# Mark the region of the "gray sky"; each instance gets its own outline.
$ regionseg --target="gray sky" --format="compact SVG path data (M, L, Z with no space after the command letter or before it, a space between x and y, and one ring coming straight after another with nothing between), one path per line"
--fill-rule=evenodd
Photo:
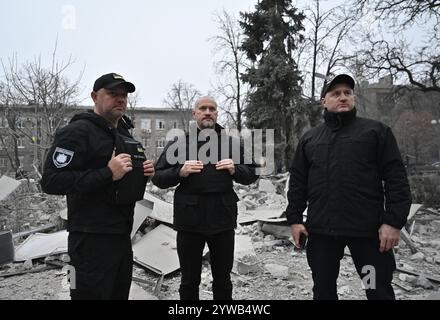
M217 33L217 28L213 18L213 11L220 11L224 8L234 15L238 16L238 11L252 11L257 0L188 0L184 1L132 0L121 1L107 0L73 0L69 1L49 0L16 0L0 2L0 38L2 42L0 49L0 58L4 61L16 53L20 64L41 54L43 63L47 65L51 58L55 42L58 36L57 57L61 60L67 60L71 53L77 62L70 69L68 76L75 79L83 68L85 69L81 84L83 90L82 97L88 97L95 79L104 73L117 72L135 84L141 96L141 106L157 106L163 104L163 100L172 84L180 79L192 83L204 93L211 89L211 84L216 80L213 68L213 44L206 40ZM92 105L92 100L87 98L82 103Z
M124 1L106 0L72 0L68 1L52 0L16 0L0 2L0 38L2 42L0 49L0 57L4 62L17 53L19 63L32 60L41 54L43 65L48 66L53 52L56 39L58 39L57 58L66 61L70 55L77 60L66 75L75 80L83 69L81 103L91 105L92 101L89 96L94 80L104 73L117 72L136 85L141 98L140 106L161 106L172 84L180 80L191 83L204 94L211 90L216 78L213 66L214 59L213 44L207 40L219 32L213 16L214 11L221 12L223 8L237 18L240 11L253 11L257 0L173 0L166 1L150 0L128 0ZM344 2L342 0L321 1L322 10ZM303 8L312 2L305 0L293 1ZM420 40L420 34L413 29L410 34L414 40Z

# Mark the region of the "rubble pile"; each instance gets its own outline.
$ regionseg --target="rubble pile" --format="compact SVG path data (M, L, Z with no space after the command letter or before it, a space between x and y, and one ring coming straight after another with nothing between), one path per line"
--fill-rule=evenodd
M294 248L284 213L288 180L288 174L262 178L250 186L234 185L234 189L240 198L232 279L234 288L234 299L241 300L282 300L311 299L313 284L305 253ZM148 183L144 199L137 203L135 211L135 225L132 234L134 256L133 291L132 299L178 299L180 281L174 231L171 224L174 189L162 190ZM407 236L395 250L397 268L393 281L397 299L405 300L422 299L438 299L440 282L440 209L417 205L404 230ZM48 254L44 257L35 258L0 266L0 299L69 299L66 267L70 258L64 253ZM59 211L65 206L63 198L22 191L0 202L1 208L7 208L0 216L11 225L14 221L12 212L28 212L21 222L28 229L59 219ZM340 299L367 299L347 248L345 256L342 260L338 282L338 292ZM209 263L209 252L206 247L201 277L200 298L206 300L212 299L212 275ZM23 292L14 288L17 279L25 284L20 287ZM40 281L46 284L44 290L39 287ZM32 295L29 291L40 291Z
M66 207L65 197L48 195L40 192L37 182L33 180L22 179L18 180L10 179L18 182L18 186L9 194L4 199L0 199L0 230L10 230L14 233L23 232L47 225L53 225L54 230L61 230L64 226L62 221L59 216L59 211Z

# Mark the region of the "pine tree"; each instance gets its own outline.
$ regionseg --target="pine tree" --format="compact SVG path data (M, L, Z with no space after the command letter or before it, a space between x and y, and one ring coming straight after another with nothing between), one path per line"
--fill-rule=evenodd
M287 168L293 155L292 136L295 108L298 103L301 93L301 87L302 79L296 63L293 58L293 53L297 48L298 43L303 40L302 32L304 28L302 22L305 16L293 6L291 0L261 0L255 7L255 11L250 13L240 13L240 24L243 29L245 38L241 48L250 60L252 64L242 76L244 81L249 83L251 90L247 107L245 111L248 128L268 128L275 129L275 154L277 171L283 167Z

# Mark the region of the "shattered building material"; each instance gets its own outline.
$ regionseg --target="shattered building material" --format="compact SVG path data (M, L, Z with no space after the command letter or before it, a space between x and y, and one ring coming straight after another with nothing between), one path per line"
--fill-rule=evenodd
M409 221L416 215L423 205L421 204L411 204L410 209L410 210L407 220Z
M56 225L55 223L51 223L40 227L34 228L34 229L13 234L13 238L15 239L19 239L19 238L28 236L34 234L38 232L46 231L52 229L56 227Z
M396 271L400 272L405 273L419 277L423 274L411 270L405 269L401 267L397 267L396 270ZM440 277L436 276L428 275L424 275L425 278L431 281L436 283L440 283Z
M270 234L274 236L279 239L287 239L291 238L291 229L290 225L287 224L287 221L283 221L279 222L278 221L276 222L261 222L261 230L266 234Z
M67 210L68 210L67 207L65 208L64 209L59 211L59 215L61 219L66 220L68 219Z
M133 282L132 281L130 289L129 296L128 300L158 300L158 298L156 296L152 295L146 291L140 286Z
M164 201L148 192L145 192L144 196L144 200L139 201L140 205L149 206L143 201L146 200L150 202L155 204L154 205L152 212L150 212L149 216L159 221L171 224L173 223L173 205L170 203Z
M44 266L44 265L39 267L25 270L16 271L8 273L0 273L0 278L5 278L20 275L31 273L36 273L45 271L58 268L57 266L48 265Z
M408 233L405 228L402 228L401 231L400 235L402 240L403 240L410 249L412 253L416 253L418 251L411 239L410 235Z
M20 181L18 181L14 179L4 175L0 178L0 201L4 200L11 194L21 185Z
M14 261L14 247L12 239L12 233L9 231L0 231L0 265L9 263Z
M157 227L148 233L140 240L136 243L133 246L134 261L139 264L160 275L166 275L180 268L176 247L175 238L176 240L176 231L162 224Z
M15 261L23 261L35 259L44 257L55 254L66 253L67 251L67 244L68 232L65 230L54 233L48 234L38 233L34 234L29 237L21 244L16 248L15 257Z
M234 261L232 272L239 274L244 275L257 272L261 270L260 261L258 259L255 251L250 237L245 235L235 235Z
M254 222L258 220L260 220L280 218L283 214L284 213L282 209L264 208L259 208L261 209L252 210L248 210L244 212L239 213L238 218L238 223L241 224L245 224ZM285 218L282 220L286 220Z
M143 199L145 200L138 201L135 206L133 224L130 238L133 240L135 236L136 233L142 224L151 213L153 211L154 203L148 200Z

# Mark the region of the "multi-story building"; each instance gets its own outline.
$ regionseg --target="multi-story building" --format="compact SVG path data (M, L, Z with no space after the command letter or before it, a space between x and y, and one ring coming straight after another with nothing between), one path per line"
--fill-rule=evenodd
M419 165L432 163L440 160L440 110L440 93L435 91L427 92L423 92L412 87L408 86L397 85L393 83L393 79L389 76L380 79L378 83L374 83L362 82L356 90L356 94L358 98L357 107L360 115L381 121L388 125L392 128L398 142L403 157L408 164L415 164Z
M41 162L43 155L51 141L47 141L42 137L46 135L48 140L53 136L53 132L48 132L53 128L62 127L69 122L73 114L93 109L93 106L80 106L64 110L62 116L55 117L54 112L47 114L33 106L18 106L8 107L0 105L0 175L6 173L14 174L17 170L12 167L11 162L16 163L15 157L17 156L22 169L28 172L35 172L33 165L37 165L36 159ZM127 114L132 120L135 126L132 133L137 140L141 141L146 149L146 154L149 159L156 160L165 146L167 132L172 129L178 129L187 130L191 115L191 110L178 110L169 108L145 107L127 109Z

